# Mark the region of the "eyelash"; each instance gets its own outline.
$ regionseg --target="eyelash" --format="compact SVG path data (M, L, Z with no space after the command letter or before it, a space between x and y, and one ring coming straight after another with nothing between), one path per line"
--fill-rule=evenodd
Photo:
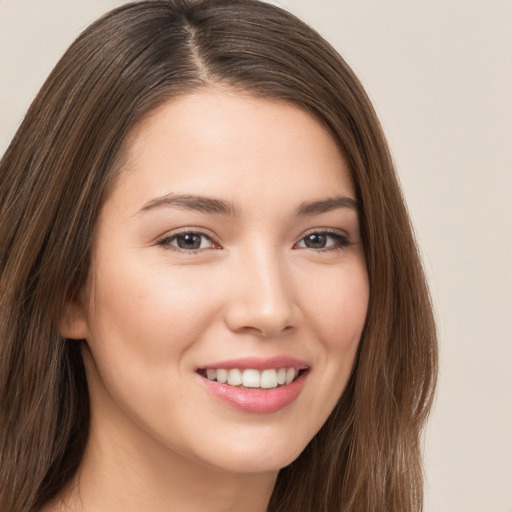
M306 249L317 252L326 252L336 250L342 250L352 244L351 243L349 237L341 231L324 229L314 229L304 234L298 243L300 243L310 236L315 235L322 235L332 239L336 242L329 246L321 248L313 248L303 247Z
M157 245L163 246L167 249L185 253L186 254L197 254L205 250L212 249L220 249L221 247L214 241L212 237L202 232L188 229L173 234L165 237L157 242ZM180 237L183 237L187 235L200 236L198 237L209 240L212 245L213 246L205 248L189 249L183 248L170 244L176 240Z
M214 241L212 237L202 232L188 229L178 232L159 240L157 244L168 249L188 254L197 254L210 249L221 249L221 246ZM294 249L299 244L304 242L307 238L313 235L325 236L334 240L333 244L326 247L314 248L305 246L301 248L316 252L327 252L335 250L342 250L351 244L348 236L340 231L315 229L305 233L299 241L294 245ZM208 247L188 249L174 245L171 243L176 240L181 236L188 236L186 235L198 236L209 241L213 245Z

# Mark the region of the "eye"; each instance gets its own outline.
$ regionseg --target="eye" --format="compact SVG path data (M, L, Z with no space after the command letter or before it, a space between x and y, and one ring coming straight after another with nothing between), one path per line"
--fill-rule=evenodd
M350 242L347 236L341 232L323 231L315 231L307 234L294 246L297 248L303 248L321 250L327 250L340 249L348 246Z
M190 252L199 251L206 249L214 249L219 248L208 235L198 232L188 231L186 232L176 233L159 241L158 244L175 250L192 251Z

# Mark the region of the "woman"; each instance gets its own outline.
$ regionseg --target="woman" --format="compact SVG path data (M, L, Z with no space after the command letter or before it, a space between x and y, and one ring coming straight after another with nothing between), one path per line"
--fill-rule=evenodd
M417 511L423 506L419 435L430 407L436 372L436 342L429 297L401 193L377 118L359 82L338 54L310 28L279 8L252 0L186 1L158 0L127 5L109 13L86 30L69 49L45 83L0 164L1 295L0 320L0 509L14 511L98 510L323 511Z

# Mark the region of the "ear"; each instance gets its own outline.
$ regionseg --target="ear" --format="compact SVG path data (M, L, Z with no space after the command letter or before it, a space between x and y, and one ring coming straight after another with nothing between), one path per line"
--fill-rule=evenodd
M70 339L87 339L89 335L87 316L85 308L82 303L81 298L76 298L66 303L58 324L59 333L63 338Z

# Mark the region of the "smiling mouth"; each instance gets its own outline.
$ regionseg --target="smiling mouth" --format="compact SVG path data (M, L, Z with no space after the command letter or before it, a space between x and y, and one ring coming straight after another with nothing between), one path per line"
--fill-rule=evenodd
M305 370L292 367L287 368L267 369L261 371L254 369L237 369L239 368L223 369L219 368L215 369L199 369L198 373L209 380L234 387L256 389L272 389L287 385L295 381Z

